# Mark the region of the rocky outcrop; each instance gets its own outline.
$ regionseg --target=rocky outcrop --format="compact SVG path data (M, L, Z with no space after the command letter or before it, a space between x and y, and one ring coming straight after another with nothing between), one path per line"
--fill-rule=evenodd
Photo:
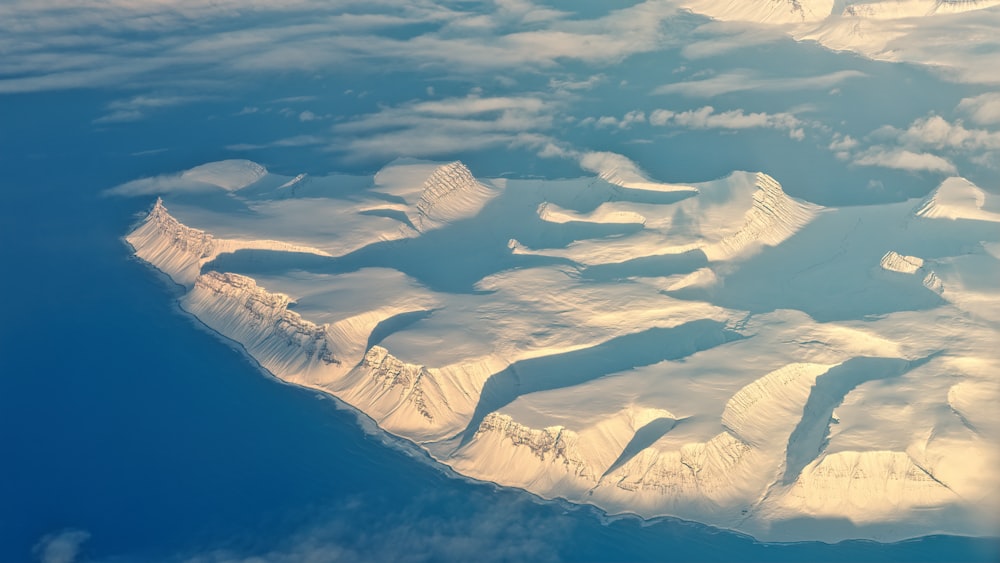
M885 270L890 271L908 274L914 274L924 266L924 260L918 257L902 255L894 251L889 251L880 259L880 267Z
M496 195L497 191L486 186L474 178L470 170L462 162L457 161L438 167L424 182L419 201L415 204L416 214L411 219L417 230L423 232L440 226L445 223L474 216L485 204Z
M217 254L217 245L213 236L203 231L185 226L169 214L160 197L146 218L126 239L132 246L137 256L167 274L176 282L189 287L199 275L201 266Z

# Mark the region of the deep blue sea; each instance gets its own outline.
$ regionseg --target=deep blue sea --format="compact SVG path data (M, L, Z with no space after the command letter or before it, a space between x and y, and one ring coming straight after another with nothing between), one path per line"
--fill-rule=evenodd
M204 104L180 121L167 114L121 129L102 129L90 123L109 96L102 91L6 96L0 110L0 284L4 301L0 323L0 563L40 561L44 554L33 548L46 536L74 530L87 534L76 562L372 561L988 561L1000 559L1000 540L932 536L895 544L864 543L765 545L739 535L681 521L605 520L593 509L537 500L528 494L451 477L421 456L386 444L386 439L363 429L354 413L338 408L334 402L266 378L239 352L176 310L177 288L131 257L121 238L153 200L102 198L99 191L137 177L181 169L234 155L220 148L253 136L277 137L281 131L242 130L236 122L212 117L235 108ZM277 149L258 158L280 173L325 172L329 166L314 155Z

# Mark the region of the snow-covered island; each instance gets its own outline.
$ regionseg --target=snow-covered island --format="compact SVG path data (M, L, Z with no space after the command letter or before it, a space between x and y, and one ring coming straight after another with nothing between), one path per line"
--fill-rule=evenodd
M149 193L169 183L169 191L127 237L137 256L184 286L180 307L237 344L279 379L336 396L463 475L600 507L610 514L669 515L742 531L764 540L898 539L936 533L976 535L995 533L1000 505L1000 410L1000 201L962 178L949 179L922 201L830 209L790 197L776 180L763 173L738 172L714 181L674 187L608 169L598 176L564 180L477 179L464 164L400 160L371 176L278 176L247 160L212 163L172 177L138 180L115 189L120 193Z

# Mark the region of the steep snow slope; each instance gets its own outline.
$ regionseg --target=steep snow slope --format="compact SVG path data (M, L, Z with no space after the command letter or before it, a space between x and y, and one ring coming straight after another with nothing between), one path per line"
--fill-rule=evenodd
M916 212L916 216L930 218L963 219L985 221L1000 222L1000 212L990 211L990 207L1000 207L995 205L987 206L987 199L984 191L964 178L950 178L944 182L923 201Z
M647 219L638 213L615 209L613 205L603 204L590 213L580 213L564 209L555 204L546 202L540 205L537 210L539 218L545 221L556 223L583 222L588 223L629 224L636 224L643 225Z
M722 261L752 253L762 247L778 245L808 223L821 208L815 205L793 199L784 193L779 183L766 174L735 173L724 179L695 185L697 192L676 203L655 204L627 201L627 193L620 196L626 200L603 204L586 217L600 217L603 223L613 217L620 222L637 222L642 217L642 231L613 240L586 240L573 243L564 249L534 250L515 240L511 244L512 252L566 258L591 266L621 264L628 260L700 252L710 261ZM555 222L567 222L572 218L586 218L556 210L553 221L549 205L539 211L543 219Z
M998 353L1000 236L987 192L962 179L949 179L923 201L828 210L790 198L772 177L747 172L677 190L623 185L603 179L478 181L464 165L398 161L368 179L265 176L236 191L186 192L168 212L160 200L127 238L139 256L189 288L180 305L214 330L240 344L262 367L283 380L334 394L372 417L383 429L419 443L434 457L465 475L641 516L673 515L746 531L764 539L902 538L927 533L990 533L1000 502L995 450L998 422L989 414L998 392L990 377L1000 365Z
M665 193L689 193L696 192L697 188L685 185L663 183L652 180L640 169L636 163L620 154L609 152L590 152L583 155L580 160L580 164L583 169L597 174L599 178L613 185L629 190Z

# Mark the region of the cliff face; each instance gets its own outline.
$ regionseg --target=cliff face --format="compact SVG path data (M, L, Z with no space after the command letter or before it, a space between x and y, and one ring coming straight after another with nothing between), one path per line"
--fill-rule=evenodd
M880 267L888 271L910 274L914 274L920 270L924 265L924 261L918 257L901 255L894 251L889 251L884 255L880 261Z
M137 256L167 274L177 283L190 287L199 274L201 266L215 256L217 246L213 236L203 231L185 226L169 214L161 199L158 198L153 208L141 225L125 238L132 245Z
M778 182L766 174L758 173L755 178L750 208L744 214L742 224L738 230L704 249L710 260L723 259L734 256L755 245L776 246L790 237L813 218L818 210L818 206L797 201L787 195Z
M132 246L136 255L171 277L176 283L191 288L202 271L202 267L223 253L230 253L240 250L268 250L284 252L296 252L329 257L327 252L309 246L272 240L246 239L242 240L222 239L204 231L186 226L170 214L159 197L151 211L138 227L125 237Z
M272 373L300 377L312 370L328 368L333 371L344 370L343 361L333 353L326 328L306 320L296 313L288 310L290 299L286 295L270 293L260 287L249 277L227 273L210 272L198 277L191 291L182 298L182 307L196 316L211 328L243 345L251 355Z

